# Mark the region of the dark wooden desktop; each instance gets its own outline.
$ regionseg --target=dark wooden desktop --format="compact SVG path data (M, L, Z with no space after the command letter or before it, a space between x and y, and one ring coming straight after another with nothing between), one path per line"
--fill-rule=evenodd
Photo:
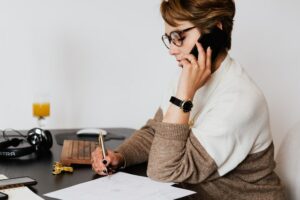
M76 129L69 129L67 130L51 130L53 137L53 146L50 153L39 158L37 158L34 154L26 156L16 159L0 160L0 174L4 174L8 177L13 177L28 176L36 180L37 180L38 184L32 187L32 190L42 197L42 198L50 200L50 198L43 196L43 194L68 187L94 179L100 177L93 172L90 165L77 165L73 166L75 172L71 173L64 173L57 175L52 175L52 171L54 162L59 161L62 148L62 146L57 144L55 137L58 134L75 134ZM137 175L146 176L146 171L147 165L148 164L145 163L129 167L123 170L125 172ZM105 129L109 132L113 132L114 134L121 135L125 136L126 138L130 136L134 131L133 129L119 128ZM112 139L104 142L107 148L114 149L124 141Z

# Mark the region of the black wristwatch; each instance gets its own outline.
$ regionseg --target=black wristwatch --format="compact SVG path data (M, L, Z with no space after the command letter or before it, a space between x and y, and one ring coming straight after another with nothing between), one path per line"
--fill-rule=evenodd
M181 108L179 109L182 109L184 113L190 112L193 106L193 105L192 101L188 100L187 101L181 100L173 96L171 96L170 101L170 102L179 107Z

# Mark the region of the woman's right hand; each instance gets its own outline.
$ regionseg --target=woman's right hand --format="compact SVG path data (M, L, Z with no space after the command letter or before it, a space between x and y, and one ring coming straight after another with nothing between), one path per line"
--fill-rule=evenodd
M123 156L119 153L109 150L107 150L107 154L104 160L103 158L102 151L100 147L98 147L92 152L91 157L91 159L92 169L98 174L103 176L104 175L112 174L114 172L122 166L123 166L125 161L124 160Z
M181 99L188 100L188 99L192 100L197 90L200 88L207 82L211 75L211 67L212 63L211 59L212 55L212 50L209 46L206 53L202 46L199 42L196 42L197 49L199 53L198 54L198 60L194 55L190 54L184 55L181 58L180 65L183 67L180 77L177 89L176 97Z

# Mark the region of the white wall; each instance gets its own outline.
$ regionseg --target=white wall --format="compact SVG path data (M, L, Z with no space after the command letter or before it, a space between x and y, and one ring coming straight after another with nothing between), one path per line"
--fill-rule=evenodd
M47 124L49 128L65 128L98 126L103 127L121 126L139 128L153 115L160 101L161 96L170 76L177 67L174 59L169 56L160 39L163 32L163 23L159 14L159 6L160 0L152 1L144 0L118 1L74 0L0 0L0 9L0 129L8 128L27 129L36 125L36 121L32 116L31 105L36 94L44 93L51 97L51 114ZM255 0L249 1L242 0L236 1L237 11L233 36L233 49L230 54L242 64L264 92L269 104L275 143L279 144L287 129L300 119L298 102L300 101L299 58L300 29L298 25L300 2L295 0Z
M247 1L241 0L237 1L237 12L235 28L233 36L233 49L232 53L244 66L263 91L267 99L271 116L271 123L275 142L275 146L278 149L279 144L288 130L300 119L300 81L299 77L300 73L300 29L299 25L300 13L300 2L296 0L288 0L284 1L278 0L257 0Z

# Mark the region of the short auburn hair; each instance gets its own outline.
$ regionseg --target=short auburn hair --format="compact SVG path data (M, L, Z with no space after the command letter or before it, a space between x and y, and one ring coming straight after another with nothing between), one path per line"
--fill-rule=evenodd
M233 19L235 15L235 5L234 0L163 0L160 7L160 11L163 18L166 23L170 25L175 27L179 25L177 22L182 21L188 21L195 25L201 32L201 34L209 33L212 29L216 27L218 23L221 23L223 31L226 33L227 39L225 46L228 50L231 48L231 36L233 25Z

